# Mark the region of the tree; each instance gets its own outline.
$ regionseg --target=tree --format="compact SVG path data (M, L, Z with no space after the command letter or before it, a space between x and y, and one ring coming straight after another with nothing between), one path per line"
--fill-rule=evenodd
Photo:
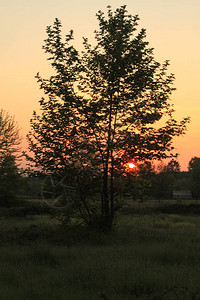
M17 192L19 192L21 183L20 180L20 176L17 164L16 163L15 157L12 155L5 155L1 161L0 166L0 205L3 206L8 206L6 207L12 206L15 202L17 198Z
M16 157L16 158L19 157L21 139L18 126L14 119L14 117L11 117L8 113L1 109L0 112L0 162L7 155L12 155Z
M154 166L151 162L148 161L144 162L137 163L137 166L131 170L127 171L127 173L120 177L117 182L117 187L114 189L120 192L124 195L128 194L131 195L132 199L135 200L143 201L145 199L149 196L151 191L152 179L155 175L155 171Z
M93 180L100 180L102 197L100 219L103 227L110 228L112 224L115 209L114 200L114 178L126 171L126 165L129 160L142 161L177 156L172 153L173 148L172 143L173 137L184 133L189 118L185 118L178 123L173 116L174 110L169 101L173 88L174 74L167 75L169 61L165 61L162 65L154 60L153 48L149 48L146 39L146 32L143 28L136 34L139 17L127 14L126 6L122 6L113 12L109 5L107 18L101 10L97 14L99 25L99 30L95 31L96 44L93 48L85 37L83 41L85 50L81 56L71 44L73 37L72 31L67 35L63 43L61 33L61 23L57 18L52 26L47 27L47 38L43 47L56 74L47 79L42 79L38 73L37 77L40 87L49 98L40 100L42 114L38 115L35 111L31 123L31 129L28 135L29 148L33 153L32 162L45 172L58 173L66 173L70 168L70 173L80 182L80 178L89 178L88 186L92 184ZM163 116L165 116L164 125L159 124Z
M178 173L178 162L173 159L166 165L163 163L157 166L157 171L154 175L152 181L152 190L151 192L154 197L160 200L161 199L169 199L172 197L172 193L173 189L175 189L177 185L177 180L176 176Z
M17 161L20 157L20 148L21 138L19 134L19 129L17 124L11 116L3 110L0 110L0 205L9 206L12 204L16 197L16 193L19 187L19 172L17 164Z
M197 199L200 197L200 158L198 157L193 157L190 161L188 166L189 174L190 187L192 191L194 197Z
M166 171L170 172L175 174L176 173L180 172L180 165L178 161L174 159L170 160L166 167L167 170Z

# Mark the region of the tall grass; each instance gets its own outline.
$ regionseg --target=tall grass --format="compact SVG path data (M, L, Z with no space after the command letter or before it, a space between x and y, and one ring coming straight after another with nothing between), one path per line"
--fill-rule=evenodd
M90 233L86 231L76 231L76 242L67 244L67 239L63 236L64 242L62 246L59 235L59 245L55 245L55 239L43 240L37 239L29 244L11 246L7 243L0 247L0 262L1 266L0 277L0 299L13 300L31 300L35 299L62 300L90 300L107 299L111 300L148 299L167 299L171 300L176 299L200 299L200 221L198 217L191 216L159 215L139 215L119 217L115 230L109 235ZM46 226L37 219L33 220L40 230L44 230L49 222L46 218ZM4 225L0 229L9 228Z

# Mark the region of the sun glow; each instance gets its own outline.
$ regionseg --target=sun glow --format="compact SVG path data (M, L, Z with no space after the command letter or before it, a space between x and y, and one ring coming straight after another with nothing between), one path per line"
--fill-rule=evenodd
M129 162L128 165L129 169L133 169L137 166L132 162Z

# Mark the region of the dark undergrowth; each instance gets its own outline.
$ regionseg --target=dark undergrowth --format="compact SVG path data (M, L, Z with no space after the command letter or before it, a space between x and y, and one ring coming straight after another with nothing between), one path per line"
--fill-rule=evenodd
M176 213L165 213L153 208L148 213L145 209L135 213L130 206L129 213L126 207L126 213L119 213L115 220L115 224L112 231L108 234L101 233L86 227L79 220L73 219L65 226L62 219L55 215L45 213L25 215L27 217L8 215L0 218L0 263L1 267L0 278L0 299L13 300L32 300L36 299L61 300L95 300L141 300L145 299L154 300L195 300L200 299L200 217L192 211L181 214L180 210Z

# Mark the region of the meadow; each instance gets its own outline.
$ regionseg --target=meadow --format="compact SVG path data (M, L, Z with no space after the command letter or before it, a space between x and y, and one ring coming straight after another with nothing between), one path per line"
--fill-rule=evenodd
M1 268L0 275L0 299L13 300L34 300L39 299L58 300L101 300L121 300L148 299L152 300L195 299L200 299L200 219L198 214L164 213L154 209L135 210L127 208L117 216L112 233L107 234L96 232L83 227L78 224L70 224L63 226L59 218L46 214L17 217L12 216L0 217L0 264Z

